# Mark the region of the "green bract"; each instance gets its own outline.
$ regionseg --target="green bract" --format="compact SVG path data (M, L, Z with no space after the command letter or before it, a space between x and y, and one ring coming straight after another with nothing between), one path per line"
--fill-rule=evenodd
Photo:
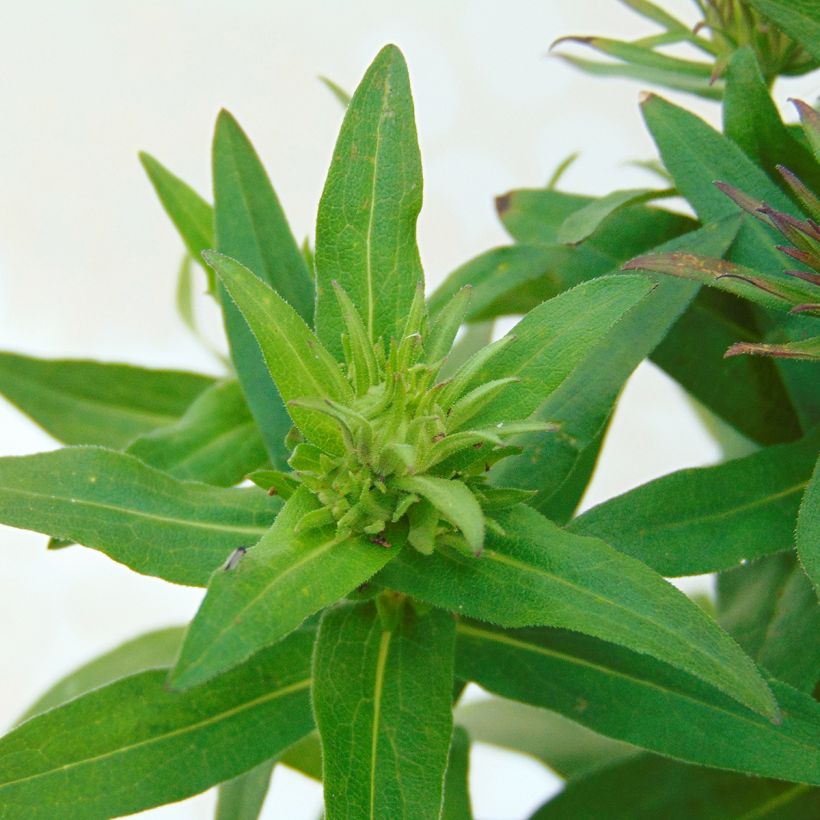
M511 241L459 266L429 298L415 237L422 198L421 163L407 66L395 45L381 50L352 96L324 80L346 111L318 210L315 247L297 245L276 192L249 138L229 112L219 113L213 144L213 205L146 153L140 158L185 247L177 294L182 318L197 334L190 299L193 276L202 276L221 311L231 360L223 377L0 353L0 391L66 447L49 453L0 459L0 523L45 533L53 550L80 543L148 576L208 589L191 624L137 637L69 674L38 699L0 743L0 818L88 820L138 812L218 786L217 819L258 818L275 766L287 765L323 782L328 820L471 820L468 772L471 742L484 741L532 755L567 780L567 788L532 817L796 817L817 815L820 774L819 635L816 589L820 583L820 380L806 375L819 351L818 112L799 102L804 131L782 123L767 86L778 73L802 73L815 65L820 16L809 2L699 2L710 31L693 32L653 2L631 0L627 5L663 27L663 34L629 43L599 38L584 41L625 63L603 73L628 73L724 100L724 134L658 96L646 97L642 110L663 161L642 164L665 178L663 187L627 188L596 198L555 190L567 160L543 189L511 191L496 202ZM665 475L578 515L624 383L647 357L689 392L727 456L722 463ZM718 572L715 600L694 601L664 577ZM657 49L685 41L709 53L710 63L681 60ZM457 704L468 681L494 693L491 701ZM687 199L694 217L658 207L675 194ZM505 336L492 333L501 316L520 317ZM779 273L784 252L797 268Z

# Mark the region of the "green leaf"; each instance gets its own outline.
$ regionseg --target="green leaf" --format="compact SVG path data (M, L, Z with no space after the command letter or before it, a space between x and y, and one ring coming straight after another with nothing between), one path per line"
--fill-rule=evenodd
M650 482L593 508L572 522L568 527L573 533L600 538L625 553L639 559L664 576L694 575L734 567L741 561L792 548L799 504L810 477L820 442L820 434L816 433L794 443L775 446L714 466L681 470Z
M455 726L453 732L444 785L444 799L440 816L440 820L473 820L469 786L469 765L470 739L467 733L463 728Z
M125 365L82 360L48 360L8 353L0 353L0 392L10 401L56 439L67 444L94 444L116 448L124 447L137 436L154 429L175 422L185 411L194 399L213 383L213 379L196 374L169 370L151 370Z
M339 366L296 312L275 292L236 260L210 251L205 258L214 269L253 333L269 370L285 403L302 398L329 399L346 403L352 399L352 391ZM288 411L296 424L315 445L332 453L341 454L345 450L337 422L319 414L289 405Z
M494 322L490 321L470 324L464 329L464 333L453 346L442 366L439 375L441 379L449 378L480 350L490 344L493 332Z
M816 0L749 0L752 6L805 48L816 60L820 60L820 16L818 12Z
M322 742L326 817L330 820L338 818L417 818L421 820L439 816L452 729L451 695L453 686L454 621L450 615L436 610L419 615L409 602L400 604L395 625L385 626L373 602L347 603L327 611L322 619L314 657L313 707Z
M0 804L5 818L85 820L91 817L115 817L183 799L236 776L273 757L310 731L313 723L310 705L310 660L315 631L304 629L253 658L250 662L215 681L188 693L176 693L166 690L164 670L145 671L103 687L30 720L0 740Z
M508 419L526 418L543 402L605 337L616 322L647 295L654 285L650 280L640 277L617 276L601 278L580 285L547 301L524 317L509 334L514 340L482 366L471 382L472 387L499 378L520 377L520 383L509 388L480 411L470 424L474 428Z
M798 554L802 565L817 590L820 592L820 458L818 460L803 499L799 514L796 532L796 541Z
M720 574L717 581L718 601L718 621L759 664L783 681L811 694L820 675L820 612L812 585L793 555L789 552L767 558Z
M473 552L480 553L484 542L484 518L481 507L470 489L461 481L427 475L409 476L393 481L393 486L410 493L414 493L430 502L446 520L461 531Z
M215 820L256 820L259 816L269 788L274 765L274 761L267 761L254 768L220 785L218 792Z
M565 780L577 778L605 765L639 754L637 747L604 737L557 713L514 701L492 698L457 706L454 716L457 725L465 727L473 741L486 743L530 755L541 761Z
M712 819L777 817L781 820L802 820L820 814L820 792L802 784L797 785L692 766L648 755L643 755L635 759L617 763L571 784L531 815L530 820L575 820L582 817L628 818L632 820L690 820L695 817Z
M183 627L171 627L150 632L128 641L79 667L53 685L30 706L19 720L19 723L63 704L81 695L125 677L150 669L171 666L178 652L184 632Z
M136 571L181 584L204 585L213 570L222 564L233 549L253 543L269 529L280 503L255 489L225 489L192 482L184 482L146 465L133 456L94 447L73 447L29 456L0 458L0 522L11 526L38 531L55 538L68 539L99 550Z
M596 200L569 215L563 222L558 231L558 240L563 244L575 245L581 243L593 234L607 218L620 209L626 206L653 200L661 197L673 195L675 189L661 190L646 188L616 190Z
M350 94L339 85L329 78L324 76L318 76L320 81L331 93L336 99L342 107L346 109L349 106L351 98Z
M344 324L330 283L339 281L360 312L371 341L397 336L402 330L418 284L424 280L416 242L416 222L422 203L422 174L407 67L399 49L389 44L376 56L352 98L338 138L319 207L316 238L317 308L316 326L321 340L339 358L342 351L340 337Z
M158 161L146 152L140 152L139 159L150 180L163 207L178 231L191 257L202 265L201 254L203 250L214 247L214 209L190 186L172 173Z
M472 287L468 285L458 289L451 295L439 301L434 314L431 309L431 301L427 305L428 314L431 318L431 326L427 337L424 341L425 355L428 362L435 363L447 356L450 352L458 332L466 317L472 295Z
M554 710L599 733L685 761L791 781L820 785L820 705L807 695L777 681L769 681L782 709L782 722L774 724L693 677L648 657L577 633L553 629L502 630L478 623L460 622L457 627L457 675L499 695Z
M267 454L256 424L248 409L241 389L236 381L227 381L215 385L202 393L177 422L141 436L129 445L127 452L136 456L146 463L181 479L195 480L222 486L232 486L241 482L247 474L267 462Z
M441 549L431 556L414 555L409 549L380 573L378 583L454 612L509 627L546 624L584 632L652 656L700 678L761 713L773 717L778 713L771 694L751 661L715 623L691 601L643 564L622 554L597 539L581 537L558 528L530 507L520 506L496 515L505 535L488 532L487 545L480 559Z
M216 572L211 579L207 594L189 629L177 664L171 675L171 684L178 689L193 686L241 662L255 652L285 636L311 615L338 600L364 582L397 554L398 547L388 549L362 539L338 540L334 526L298 533L294 530L303 516L320 507L308 490L301 489L288 500L270 530L240 561L234 570Z
M732 56L727 67L723 112L724 133L732 140L778 184L785 189L790 190L777 169L777 165L785 165L812 189L820 188L820 168L809 150L793 136L783 123L750 47L739 48Z
M322 777L321 745L318 731L314 730L289 748L280 756L279 761L283 764L317 781L321 781Z

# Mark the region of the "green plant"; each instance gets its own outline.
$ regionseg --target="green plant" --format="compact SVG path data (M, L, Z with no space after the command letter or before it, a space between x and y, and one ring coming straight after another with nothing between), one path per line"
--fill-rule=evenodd
M535 816L761 816L775 808L810 817L818 807L820 708L813 697L820 654L815 584L820 580L820 478L816 477L820 384L803 370L812 363L723 355L727 336L747 329L756 345L817 330L810 310L797 317L680 279L658 275L662 259L713 259L715 264L769 271L775 251L756 207L742 210L711 184L716 176L734 188L734 200L772 203L768 221L791 227L806 184L778 177L757 134L800 147L801 179L818 170L802 137L773 119L767 83L749 49L734 50L725 75L726 136L655 96L643 109L674 189L618 191L598 199L547 189L512 192L498 199L499 215L516 242L468 261L427 299L414 230L423 191L409 79L401 52L389 45L377 57L349 102L335 85L346 112L319 207L315 251L297 246L266 173L244 132L226 111L218 117L213 147L214 206L147 154L141 160L187 251L180 277L181 312L188 321L192 264L199 264L222 311L231 354L225 379L80 361L45 361L8 353L0 357L0 390L67 447L51 453L0 459L0 522L45 533L56 549L77 541L147 575L208 589L193 623L139 637L71 674L43 696L0 743L0 817L112 817L171 802L219 784L219 818L257 817L274 764L289 765L324 781L326 817L469 817L467 774L470 740L483 740L532 753L568 779L568 789ZM663 477L574 518L624 381L649 355L750 449L744 458ZM664 577L719 572L716 614L680 593ZM695 219L647 204L673 192L689 199ZM500 699L460 706L462 689L474 680ZM511 333L490 343L493 319L524 313ZM739 95L756 95L756 106L731 107Z

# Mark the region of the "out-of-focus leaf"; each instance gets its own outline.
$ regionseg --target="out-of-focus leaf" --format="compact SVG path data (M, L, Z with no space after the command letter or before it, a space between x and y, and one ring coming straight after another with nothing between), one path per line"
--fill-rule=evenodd
M117 448L124 447L137 436L176 421L205 389L213 384L213 378L197 374L170 370L152 370L125 365L82 360L57 360L41 359L9 353L0 353L0 392L10 401L56 439L66 444L92 444Z
M439 816L452 731L451 697L453 685L454 622L450 614L435 610L419 615L408 601L401 605L394 624L385 623L373 601L357 603L347 602L326 612L321 621L314 659L313 705L322 743L326 818L413 818L420 820Z
M283 764L316 780L321 782L322 774L321 744L318 733L314 730L289 748L280 756L279 761Z
M696 605L642 563L619 553L600 540L577 536L561 529L527 506L520 505L496 516L506 535L488 532L486 548L479 559L454 550L439 549L430 557L406 550L379 574L378 583L454 612L509 627L545 624L581 631L650 655L697 676L763 714L777 715L772 696L750 659Z
M797 782L820 785L820 705L808 695L778 681L769 681L782 709L782 721L778 724L754 713L695 678L648 657L577 633L554 629L502 630L475 622L460 622L457 626L456 675L499 695L556 711L599 733L681 760Z
M798 555L802 565L818 592L820 592L820 458L819 458L801 504L796 531L796 539Z
M800 501L810 478L820 443L820 434L816 433L796 442L762 449L747 456L710 467L684 469L657 479L592 508L568 525L571 532L600 538L620 550L646 563L665 577L700 574L734 567L741 561L791 549Z
M236 776L272 758L310 731L313 721L310 705L310 660L316 629L304 629L258 655L241 667L198 689L181 694L167 691L164 670L145 671L110 684L30 720L0 740L0 803L5 818L86 820L92 817L115 817L183 799Z
M351 95L335 82L326 76L319 76L319 79L322 83L331 93L341 105L344 110L350 105Z
M750 4L805 48L816 60L820 60L820 16L818 12L816 0L749 0Z
M336 145L319 207L316 233L317 307L316 326L320 339L338 358L342 357L341 336L345 326L331 283L336 280L349 295L362 316L370 341L399 335L403 328L418 285L424 281L416 240L416 221L422 204L422 174L407 66L399 49L389 44L377 55L350 101Z
M214 816L216 820L256 820L259 816L267 794L269 787L274 765L274 761L267 761L254 768L224 783L219 786L216 810Z
M572 783L531 815L530 820L576 820L580 818L606 817L610 820L684 820L726 820L730 818L753 818L776 817L780 820L804 820L820 813L820 791L801 784L792 784L688 765L648 755L642 755L637 758L612 765Z
M170 681L175 688L194 686L243 661L255 652L285 636L309 616L340 599L365 581L398 553L398 546L387 549L361 538L340 541L333 526L297 533L297 525L304 515L318 508L320 503L304 488L288 500L268 533L249 550L233 570L216 572L210 580L207 594L189 629Z
M460 726L454 726L444 786L444 797L440 820L473 820L469 786L469 766L470 738L467 732Z
M247 407L242 391L236 381L227 381L215 385L201 394L177 422L141 436L129 445L127 451L141 460L178 478L201 481L222 486L230 486L240 483L247 474L266 462L267 454L256 424Z
M790 551L735 568L718 576L718 621L758 663L780 679L811 694L820 676L820 611L811 583Z
M195 482L184 482L146 465L133 456L96 447L71 447L29 456L0 458L0 523L33 530L95 548L136 571L180 584L203 585L234 549L255 543L269 528L282 502L254 489L225 489Z

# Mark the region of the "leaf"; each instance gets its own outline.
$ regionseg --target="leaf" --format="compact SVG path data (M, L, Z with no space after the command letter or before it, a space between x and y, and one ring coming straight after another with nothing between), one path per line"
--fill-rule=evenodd
M127 448L127 452L136 456L146 463L181 479L195 480L222 486L232 486L241 482L247 474L267 462L267 454L256 424L248 409L240 387L236 381L226 381L213 386L200 395L177 422L140 436Z
M484 518L481 507L470 489L461 481L453 480L427 475L410 475L392 482L394 486L409 493L414 493L430 502L446 520L461 531L470 547L476 553L480 553L484 542Z
M777 169L778 165L784 164L812 189L820 188L820 170L809 150L793 136L783 123L751 48L743 47L734 52L728 64L723 109L724 133L732 140L778 184L788 191L788 186Z
M718 601L718 621L758 663L780 679L811 695L820 676L820 612L812 585L793 555L789 552L771 556L720 574L717 579Z
M256 820L260 815L269 787L275 761L265 761L258 766L224 783L219 786L215 816L215 820Z
M28 456L0 458L0 522L15 527L34 530L56 538L68 539L98 550L138 572L181 584L204 585L214 569L222 564L233 549L253 543L269 529L280 503L255 489L230 490L192 482L182 482L137 460L134 456L94 447L70 447L60 450Z
M288 500L268 533L252 547L233 570L216 572L211 578L207 594L189 629L176 666L170 677L172 686L181 689L194 686L243 661L255 652L287 635L309 616L338 600L364 582L397 554L399 547L388 549L359 538L340 541L333 526L297 533L295 528L304 515L320 507L308 490L301 489Z
M92 690L97 689L124 677L150 669L170 666L178 653L184 631L183 627L171 627L150 632L128 641L81 666L58 681L34 702L19 719L18 723L59 706Z
M449 614L434 610L423 615L416 612L410 603L400 604L395 625L385 626L373 602L345 603L326 612L321 621L314 658L313 707L322 742L326 817L330 820L338 818L417 818L421 820L439 816L452 729L451 696L453 684L454 621Z
M796 359L810 361L820 361L820 335L801 341L788 342L780 344L766 344L739 342L732 345L727 351L725 355L727 357L742 355L769 356L788 359Z
M151 370L125 365L82 360L57 360L41 359L9 353L0 353L0 391L4 396L57 440L67 444L95 444L117 448L124 447L136 436L176 421L196 397L214 382L212 378L196 374L169 370Z
M525 316L508 335L513 337L514 341L490 359L478 372L471 383L472 387L499 378L520 377L520 384L511 387L487 405L470 423L473 428L509 419L527 418L541 404L606 336L616 322L650 292L653 285L648 279L619 276L602 278L583 284L549 300Z
M596 539L577 536L560 529L531 508L522 505L496 515L506 536L488 532L487 545L480 559L441 549L431 556L417 556L409 549L381 572L377 582L431 604L506 627L546 624L580 631L650 655L698 677L765 715L775 716L777 712L770 693L751 661L713 621L685 596L645 566Z
M145 671L106 686L30 720L0 740L0 802L6 818L85 820L91 817L115 817L183 799L236 776L273 757L310 731L313 722L310 707L310 658L315 632L305 629L254 657L250 662L207 685L182 694L166 690L164 670Z
M346 403L352 399L352 391L337 363L324 348L309 327L281 297L237 261L218 253L208 252L205 258L214 269L253 333L269 370L285 403L302 398L330 399ZM335 422L323 415L307 411L290 405L288 411L296 424L314 444L330 452L340 454L345 451L340 431Z
M577 633L554 629L501 630L480 623L462 622L457 625L456 674L496 694L556 711L597 732L685 761L796 782L820 784L820 706L811 697L777 681L769 681L782 709L782 722L775 725L697 679L649 657Z
M470 324L464 328L464 333L455 343L443 364L439 374L440 379L449 378L460 369L462 365L480 350L490 344L493 332L494 321Z
M818 460L808 486L804 495L799 513L796 531L796 539L797 549L801 564L817 590L820 592L820 458Z
M537 708L515 701L492 698L460 705L454 715L457 725L465 727L474 741L490 744L533 756L566 780L581 777L602 766L633 756L640 751L636 747L604 737L557 713Z
M563 244L575 245L581 243L594 233L606 219L618 210L626 206L653 200L661 197L673 195L675 189L661 190L645 188L616 190L594 201L569 215L564 221L558 231L558 240Z
M319 80L332 94L343 108L345 109L349 106L351 98L350 94L328 77L323 76L319 76Z
M321 781L322 776L321 744L317 730L315 730L287 749L279 758L281 763L317 781Z
M140 152L139 159L150 180L163 207L178 231L191 257L202 265L201 254L203 250L214 247L214 217L213 208L190 186L172 173L151 155L145 152Z
M473 820L469 786L469 765L470 739L467 733L463 728L455 726L453 732L444 786L444 798L441 812L440 820Z
M655 820L660 817L670 820L689 820L694 817L714 820L774 816L783 820L802 820L820 813L820 793L802 784L797 785L691 766L649 755L642 756L612 765L570 784L533 814L529 820L556 820L585 817L627 818L631 820Z
M330 282L337 281L350 296L362 316L371 342L381 337L387 340L401 333L418 285L424 280L416 242L416 221L422 204L422 174L408 73L402 53L390 44L377 55L354 94L347 109L319 205L316 236L317 306L316 326L320 339L339 359L343 322Z
M820 21L814 0L750 0L750 5L773 22L778 27L803 46L816 60L820 60Z
M814 434L794 443L765 448L747 456L714 466L681 470L655 480L592 508L569 525L569 530L577 534L600 538L619 550L644 562L664 576L693 575L731 568L741 561L792 548L799 504L814 466L820 435Z

